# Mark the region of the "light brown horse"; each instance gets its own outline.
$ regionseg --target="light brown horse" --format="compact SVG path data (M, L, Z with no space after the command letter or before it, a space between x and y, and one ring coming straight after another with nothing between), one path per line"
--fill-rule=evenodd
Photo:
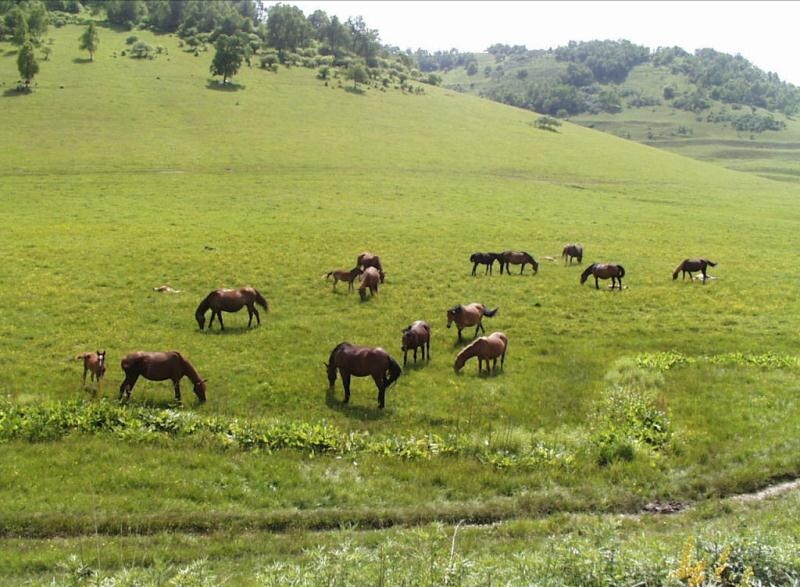
M331 390L334 386L337 375L337 368L342 379L344 391L343 403L348 403L350 396L350 382L351 376L361 377L366 376L372 377L378 389L378 400L379 408L383 409L385 405L385 393L389 386L397 380L403 371L398 363L382 348L357 346L347 342L342 342L331 351L329 361L325 363Z
M458 330L458 342L462 341L461 333L464 328L470 326L476 326L475 336L477 336L479 330L485 332L481 322L484 315L491 317L495 316L499 308L492 310L488 310L482 303L473 303L466 305L461 305L455 306L447 310L447 328L449 328L454 321Z
M485 359L487 366L487 373L497 368L497 359L500 358L501 370L504 365L504 360L508 343L508 337L502 332L494 332L488 336L481 337L475 340L459 352L454 363L454 370L460 371L467 360L473 357L478 357L479 375L482 370L482 363ZM489 361L493 362L490 368Z
M86 379L87 373L90 373L90 380L97 381L98 392L100 388L100 383L106 371L106 350L98 350L95 352L82 353L74 358L83 360L83 386L86 387Z
M430 360L430 340L431 336L430 327L426 321L418 320L402 330L402 342L401 349L404 354L403 367L407 362L407 354L409 350L413 350L413 357L415 365L417 360L417 348L421 348L422 359Z
M210 308L212 312L208 327L212 328L214 317L218 317L220 329L225 330L222 318L222 312L236 312L246 306L249 314L248 329L252 324L253 315L260 326L260 316L254 304L258 304L268 312L268 303L254 287L242 287L235 289L217 289L208 294L196 309L195 316L200 329L203 330L205 322L205 314Z
M686 273L689 273L690 279L694 279L692 273L698 271L702 272L704 285L708 277L706 272L707 266L715 267L718 264L706 259L684 259L675 269L672 276L674 281L676 280L679 272L682 272L682 279L685 279Z
M356 267L350 270L340 269L334 270L326 274L325 278L327 279L332 276L334 277L333 290L336 290L336 285L339 281L348 282L348 292L353 291L354 289L354 282L357 277L362 274L362 270L360 267Z
M510 275L510 264L521 265L520 275L522 274L526 264L531 264L534 274L538 272L539 264L529 253L521 251L504 251L499 258L501 275L505 267L506 273Z
M598 279L612 279L612 290L617 282L621 291L622 289L622 278L625 274L625 270L623 266L616 264L604 264L592 263L582 274L580 280L581 285L585 282L590 274L594 276L596 285L596 289L599 289Z
M366 298L366 292L368 288L372 297L378 293L378 287L381 280L380 279L379 271L374 267L369 266L361 273L361 284L359 288L359 294L363 302Z
M189 361L182 357L180 353L174 351L166 352L148 352L138 351L126 355L121 362L121 366L126 376L120 387L120 399L129 400L137 379L141 376L148 380L159 381L170 379L173 383L176 402L181 403L180 379L185 376L189 378L194 385L193 389L200 403L204 403L206 399L206 382L199 375Z
M575 243L571 243L565 245L562 251L562 256L564 260L566 265L568 260L571 265L574 257L577 261L580 265L582 263L583 251L582 245Z
M385 275L379 256L367 251L366 251L357 256L356 266L364 270L368 267L373 267L378 270L380 278L380 282L384 283Z

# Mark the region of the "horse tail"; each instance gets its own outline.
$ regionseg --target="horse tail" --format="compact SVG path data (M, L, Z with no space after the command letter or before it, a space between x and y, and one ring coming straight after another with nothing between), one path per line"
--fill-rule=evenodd
M625 276L625 270L623 266L621 265L617 265L619 273L618 277L621 278Z
M388 366L389 376L386 381L386 389L393 384L400 376L402 372L402 369L398 363L390 356L388 356Z
M706 259L703 260L709 265L713 267L714 267L718 264L710 260Z
M266 299L256 290L254 288L255 296L255 300L257 304L267 311L269 311L268 307L268 303Z
M677 279L679 273L683 267L685 262L685 260L678 264L678 265L675 269L672 275L673 280Z
M497 313L499 309L499 307L498 307L493 310L484 309L484 315L488 317L494 317Z

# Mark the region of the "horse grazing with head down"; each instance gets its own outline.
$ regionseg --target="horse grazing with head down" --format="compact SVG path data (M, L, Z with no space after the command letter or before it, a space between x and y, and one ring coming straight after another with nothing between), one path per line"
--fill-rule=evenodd
M467 305L457 305L447 310L447 328L450 328L452 322L456 324L458 331L458 342L462 341L461 333L464 328L470 326L476 326L475 336L477 336L479 330L485 332L481 322L484 315L491 317L495 316L499 309L489 310L481 303L472 303Z
M504 364L504 360L508 343L508 338L503 332L493 332L491 335L478 338L471 343L459 352L455 360L454 369L460 371L467 360L473 357L478 357L479 374L481 373L482 367L482 362L485 360L487 364L487 373L497 368L497 359L500 358L502 370ZM494 362L490 368L489 364L490 360Z
M82 353L74 358L83 360L83 386L86 387L86 379L87 373L90 373L90 380L96 380L98 391L100 387L100 382L106 371L106 350L98 350L95 352L90 352Z
M583 255L583 249L582 245L575 243L565 245L562 251L562 256L564 260L566 265L568 260L570 265L572 263L572 259L575 258L579 264L581 264Z
M364 270L368 267L373 267L377 270L380 277L380 282L384 283L385 276L379 256L367 251L365 251L358 256L357 259L356 266Z
M350 396L350 382L351 376L361 377L368 376L372 377L378 389L378 400L379 408L383 409L385 405L385 393L389 386L397 380L403 371L398 363L383 349L379 347L362 347L346 342L342 342L331 351L326 367L330 388L334 387L338 371L342 379L344 391L343 403L348 403Z
M486 265L484 274L492 274L493 265L496 260L500 260L500 253L490 253L474 253L470 256L470 260L473 264L472 275L475 276L477 267L480 263Z
M521 251L504 251L499 258L501 275L505 267L506 273L510 275L510 264L521 265L520 275L522 274L526 264L531 264L534 274L538 272L539 264L529 253Z
M409 350L413 350L413 357L415 365L417 360L417 348L421 348L422 359L430 360L430 342L431 334L429 325L426 321L418 320L402 330L402 340L401 349L404 354L403 367L407 362L407 354Z
M686 272L689 273L690 279L694 279L692 273L699 271L703 274L703 284L708 278L706 271L708 266L715 267L717 264L707 259L684 259L675 269L672 276L674 281L676 280L679 272L682 272L682 279L685 279Z
M379 282L381 282L379 272L375 267L368 267L361 273L361 284L359 288L359 294L362 301L366 300L366 292L368 288L372 297L378 293Z
M348 292L353 291L354 289L354 282L356 278L362 274L362 270L360 267L356 267L350 270L339 269L328 272L325 277L327 281L330 276L334 276L333 289L335 291L338 281L348 282Z
M132 390L140 376L148 380L159 381L170 379L173 383L176 402L181 403L180 379L185 376L189 378L194 385L193 389L200 403L204 403L206 399L206 382L199 375L191 363L176 351L166 352L148 352L138 351L126 355L121 362L121 366L126 376L120 387L120 401L124 397L126 401L130 399Z
M252 324L252 320L254 316L260 326L260 315L255 307L256 303L268 312L268 302L254 287L242 287L235 289L217 289L208 294L196 309L195 316L200 329L203 330L205 322L205 314L210 308L212 312L208 327L211 329L215 315L219 319L220 329L225 330L222 318L222 312L236 312L246 306L249 314L248 329Z
M596 289L599 289L598 279L604 279L612 278L611 288L613 289L615 285L615 281L618 283L620 291L622 290L622 278L625 274L625 270L623 266L616 264L606 264L592 263L582 274L580 280L581 284L585 283L589 275L593 275L595 279Z

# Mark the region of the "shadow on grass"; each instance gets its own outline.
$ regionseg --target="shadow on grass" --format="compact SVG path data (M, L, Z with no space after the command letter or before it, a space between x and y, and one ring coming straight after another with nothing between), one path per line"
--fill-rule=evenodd
M5 57L9 57L17 55L18 51L17 49L13 49L6 51L4 54Z
M93 61L91 58L75 57L77 58L73 58L72 62L76 64L82 64L93 63Z
M199 334L209 336L228 336L243 335L260 327L257 325L250 327L245 326L234 327L226 326L224 330L219 329L215 327L206 327L203 331L197 330L195 331Z
M8 98L22 96L29 95L33 92L30 90L19 90L15 88L9 88L3 92L2 96Z
M403 372L413 372L421 369L425 367L431 361L428 359L420 359L415 363L411 357L409 356L407 364L402 366Z
M363 95L366 93L363 89L355 87L345 87L344 90L349 93L357 95Z
M212 79L207 80L206 88L211 90L227 92L236 92L240 90L244 90L246 86L237 83L229 82L223 84L221 81Z
M326 406L350 418L362 421L376 421L383 420L386 416L386 410L379 409L377 405L377 389L373 385L370 392L370 400L375 402L371 407L343 403L341 399L343 396L343 391L340 381L338 386L328 387L326 390ZM386 396L387 402L390 398L390 394L393 386L386 391ZM353 398L354 393L351 386L351 403ZM372 380L368 378L365 380L371 382Z

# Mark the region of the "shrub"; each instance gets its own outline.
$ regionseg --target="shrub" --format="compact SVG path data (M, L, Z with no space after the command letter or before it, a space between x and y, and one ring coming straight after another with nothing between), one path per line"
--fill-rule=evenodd
M138 41L139 40L137 36L135 35L131 35L127 37L125 41L127 45L132 45Z
M138 59L152 59L154 55L154 50L152 46L143 41L137 41L132 47L130 51L130 57Z

